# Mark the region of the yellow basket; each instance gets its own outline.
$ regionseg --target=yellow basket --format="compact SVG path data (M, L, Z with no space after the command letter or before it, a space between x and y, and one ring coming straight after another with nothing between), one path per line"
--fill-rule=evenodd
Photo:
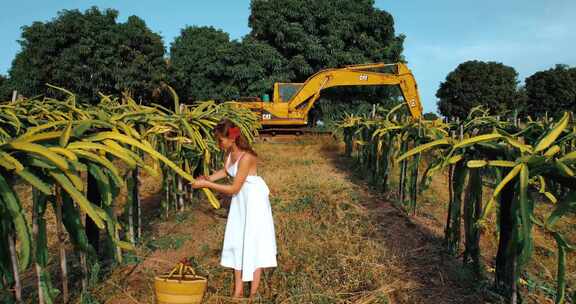
M201 303L207 286L207 279L196 275L192 267L185 263L181 262L175 266L173 270L169 274L157 276L155 278L155 284L156 304L196 304Z

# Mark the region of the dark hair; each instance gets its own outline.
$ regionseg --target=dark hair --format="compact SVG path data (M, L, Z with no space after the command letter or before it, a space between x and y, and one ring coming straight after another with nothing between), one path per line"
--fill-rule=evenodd
M230 128L237 127L233 122L226 118L222 118L219 122L214 128L213 130L215 137L229 137L229 132ZM258 154L254 151L245 135L240 132L240 135L235 139L235 143L241 150L246 151L250 153L255 156Z

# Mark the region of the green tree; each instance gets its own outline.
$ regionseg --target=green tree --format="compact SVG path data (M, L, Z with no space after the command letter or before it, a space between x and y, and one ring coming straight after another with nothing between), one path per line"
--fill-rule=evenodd
M438 107L441 114L448 117L458 117L462 118L466 117L472 108L479 105L483 105L488 108L494 113L503 113L516 109L518 100L517 85L517 72L511 67L495 62L467 61L459 65L454 71L450 72L443 83L442 82L435 96L439 98Z
M423 118L427 120L435 120L439 118L437 114L432 112L428 112L423 114Z
M243 96L261 96L265 94L272 96L274 82L283 81L294 77L287 65L287 60L283 57L272 47L265 43L257 41L247 36L241 43L233 42L233 55L228 61L227 73L232 77L232 82L238 89L239 93Z
M294 81L303 81L312 74L322 69L350 64L377 62L396 62L402 60L402 55L404 35L395 35L393 18L389 13L375 8L373 0L348 1L342 0L252 0L249 24L252 29L250 36L257 40L265 42L272 46L289 61L290 68L296 77Z
M288 61L288 67L294 78L282 81L303 82L319 70L353 64L360 64L378 62L392 62L404 61L402 56L404 35L395 35L393 18L388 12L375 8L373 0L348 1L341 0L252 0L249 24L252 29L249 36L272 46ZM386 104L395 96L399 96L399 90L388 86L376 87L341 87L331 88L322 92L323 98L337 103L362 104L367 101L373 103ZM318 115L322 116L322 110L313 108L311 112L319 111Z
M94 6L83 13L77 10L66 10L59 12L57 17L48 22L35 22L31 25L23 27L21 44L22 50L13 61L10 72L10 77L16 89L23 94L29 96L44 93L46 82L63 87L77 94L82 98L94 101L98 100L97 93L116 94L124 90L130 90L135 97L139 99L150 97L153 90L165 76L164 46L161 37L149 30L141 19L135 16L129 17L126 23L116 23L118 12L110 9L102 11Z
M3 75L0 75L0 102L8 100L11 98L11 94L12 90L10 88L9 83L9 79Z
M273 87L273 82L293 78L287 67L287 61L271 46L248 37L241 42L231 41L227 33L210 27L186 27L171 45L170 73L172 81L184 100L199 100L212 99L221 100L236 99L242 96L260 96L266 93L270 94Z
M527 99L527 106L526 113L534 117L544 116L547 112L549 116L560 117L565 110L570 109L576 109L576 68L571 68L565 65L556 65L555 67L545 71L540 71L526 78L525 83L525 87Z
M225 99L239 93L234 89L229 86L229 79L223 79L223 77L229 78L225 74L225 69L224 58L231 55L232 44L227 33L210 27L199 27L193 26L182 29L180 35L171 43L170 54L170 63L169 68L170 78L177 91L181 96L183 100L192 100Z

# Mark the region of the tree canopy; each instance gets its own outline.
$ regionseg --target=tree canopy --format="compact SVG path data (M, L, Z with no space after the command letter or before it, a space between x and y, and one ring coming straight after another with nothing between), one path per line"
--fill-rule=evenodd
M293 76L288 72L286 60L272 47L264 43L247 38L241 42L235 41L230 41L228 34L212 27L186 27L171 45L170 73L172 81L184 99L193 100L215 99L220 100L234 99L244 96L259 96L270 91L274 82L280 79L289 79Z
M241 42L234 42L234 51L229 64L228 73L233 77L232 81L238 88L238 90L242 96L260 96L267 92L271 96L274 82L294 78L293 74L288 67L286 59L279 54L274 48L265 43L247 37Z
M116 23L118 12L110 9L101 11L94 6L83 13L77 10L66 10L59 12L58 16L49 22L35 22L29 26L24 26L20 42L22 49L16 56L10 70L10 77L16 89L23 94L29 96L44 93L46 82L63 87L77 94L82 98L95 100L99 91L105 94L116 93L125 90L130 90L136 98L146 98L165 76L164 46L161 37L149 30L143 20L132 15L125 23Z
M547 113L551 116L560 117L565 110L570 109L576 109L576 68L571 68L565 65L556 65L555 67L548 70L538 72L526 78L525 83L525 88L527 99L526 113L534 117L543 116Z
M8 78L3 75L0 75L0 102L4 101L9 100L11 95L11 91Z
M27 96L44 93L46 82L63 87L85 98L97 99L98 91L107 94L129 89L136 98L148 98L163 79L174 86L183 100L203 100L207 99L226 100L246 96L260 96L272 93L274 82L300 82L322 69L360 63L401 61L404 36L395 34L393 18L388 12L374 8L374 0L349 1L305 0L269 1L252 0L249 23L252 29L248 35L239 41L231 40L227 33L211 27L188 26L170 45L170 58L166 60L161 37L149 30L140 18L132 16L124 23L117 22L118 12L110 9L101 11L94 7L83 12L76 10L62 10L55 19L47 22L36 22L23 28L21 43L22 51L15 57L9 74L15 89ZM388 87L355 89L345 88L333 88L322 94L328 98L336 96L338 100L351 99L380 101L396 93Z
M232 44L227 33L210 27L197 27L187 27L181 30L181 34L172 42L170 50L170 57L169 72L173 84L183 100L188 99L195 100L218 99L226 98L236 93L228 84L230 82L221 78L224 73L225 67L224 58L230 56Z
M459 65L456 69L449 73L444 82L442 82L436 94L439 99L438 104L439 112L443 115L449 117L458 117L462 118L466 117L471 109L479 105L483 105L490 109L493 113L503 113L509 110L513 110L518 107L517 102L519 99L517 91L517 79L518 75L514 68L495 62L467 61Z
M341 67L345 65L384 62L392 63L402 61L404 35L395 35L393 15L375 7L373 0L348 1L344 0L252 0L249 21L251 29L249 37L272 46L286 59L289 71L294 77L290 79L278 79L282 81L302 82L320 70L328 68ZM345 103L353 107L353 101L369 101L373 103L388 103L391 96L399 96L399 90L387 86L376 87L336 87L323 91L324 103Z
M373 0L350 1L344 0L318 0L314 1L302 0L252 0L251 5L251 14L249 20L249 24L252 29L250 36L257 40L265 42L273 47L288 60L290 69L295 75L295 81L302 81L312 74L322 69L350 64L377 62L396 62L402 60L403 41L404 35L395 35L393 18L389 13L375 8Z
M427 120L435 120L439 118L437 114L432 112L427 112L423 114L423 118Z

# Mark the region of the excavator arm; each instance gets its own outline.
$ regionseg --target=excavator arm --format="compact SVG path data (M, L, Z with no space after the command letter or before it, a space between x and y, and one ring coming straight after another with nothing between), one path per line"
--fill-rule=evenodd
M415 79L411 72L404 63L388 64L374 64L349 66L339 69L331 69L323 70L315 74L306 80L296 94L293 95L288 102L288 112L296 114L297 117L307 117L307 114L319 97L322 90L332 87L345 86L364 86L387 85L398 85L411 114L416 119L420 118L422 114L422 108ZM395 73L385 73L370 71L376 68L381 68L388 66L395 66Z

